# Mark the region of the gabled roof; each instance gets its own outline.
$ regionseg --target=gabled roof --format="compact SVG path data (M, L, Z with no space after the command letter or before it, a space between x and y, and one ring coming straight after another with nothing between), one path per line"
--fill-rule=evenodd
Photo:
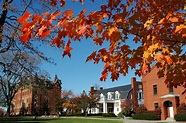
M118 91L119 92L130 91L132 87L131 88L131 84L127 85L126 85L114 87L100 90L96 90L96 93L99 94L103 93L104 94L110 92L114 92Z
M120 94L120 98L122 99L126 99L129 93L132 89L132 88L131 84L129 84L127 85L119 86L105 89L100 90L96 90L95 93L100 94L101 94L101 93L105 95L109 92L114 92L118 91Z

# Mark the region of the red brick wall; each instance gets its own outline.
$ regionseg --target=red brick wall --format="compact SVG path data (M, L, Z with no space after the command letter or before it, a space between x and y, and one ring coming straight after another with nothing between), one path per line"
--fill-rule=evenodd
M165 78L164 77L160 78L159 79L157 75L158 69L159 68L154 67L151 72L143 76L142 77L143 88L144 94L144 105L146 106L147 110L154 110L154 103L156 103L157 102L160 106L160 98L161 96L169 94L169 89L165 83L164 82ZM173 88L174 90L174 92L172 93L180 95L179 100L180 98L180 103L183 102L185 102L186 104L186 95L180 94L183 92L184 88L182 87L176 87L178 88ZM156 95L153 94L153 85L156 84L157 86L157 90L158 94Z
M27 89L19 90L18 91L15 96L12 102L13 102L14 106L14 110L12 110L12 115L18 115L20 111L22 104L23 101L26 105L26 108L29 110L25 113L28 114L32 114L33 112L33 100L34 102L33 95L33 89L31 88ZM59 87L53 86L53 88L49 89L47 95L43 89L38 89L37 92L37 110L39 110L42 106L42 102L46 99L46 95L47 96L49 104L48 103L48 107L51 109L51 114L58 114L58 112L56 112L56 107L55 107L57 102L56 101L56 100L61 98L61 91Z
M25 105L27 109L27 112L28 114L31 113L31 108L32 107L28 106L32 104L32 89L30 88L28 89L22 89L18 90L18 91L15 95L12 101L12 102L14 105L14 107L11 112L13 116L14 115L18 115L20 111L20 109L22 106L23 101L26 105Z

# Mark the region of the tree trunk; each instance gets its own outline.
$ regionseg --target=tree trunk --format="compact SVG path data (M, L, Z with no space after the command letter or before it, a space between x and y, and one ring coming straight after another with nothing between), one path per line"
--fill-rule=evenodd
M7 117L10 117L10 113L12 112L10 112L11 102L10 104L9 100L7 100L7 115L6 113Z
M91 115L91 109L93 108L89 107L89 112Z

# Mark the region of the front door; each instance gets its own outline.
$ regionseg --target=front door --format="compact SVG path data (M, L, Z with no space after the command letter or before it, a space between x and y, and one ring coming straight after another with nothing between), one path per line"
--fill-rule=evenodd
M169 112L169 116L172 117L174 117L174 111L172 106L170 107L168 107Z

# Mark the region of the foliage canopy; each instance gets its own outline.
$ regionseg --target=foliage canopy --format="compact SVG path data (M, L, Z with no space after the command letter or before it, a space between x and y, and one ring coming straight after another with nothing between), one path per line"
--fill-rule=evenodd
M96 45L101 45L107 41L110 45L97 51L93 51L91 55L87 57L87 61L92 61L96 64L101 60L104 64L101 79L99 80L104 81L108 78L108 73L111 73L111 77L112 81L117 80L120 74L126 75L130 69L135 69L135 74L140 76L150 71L154 64L159 68L158 77L166 76L165 82L170 86L179 86L181 85L186 87L186 57L185 53L186 35L186 26L185 9L186 1L184 0L161 0L152 1L146 0L128 0L124 1L118 0L107 0L106 4L100 6L100 10L90 12L86 13L86 9L84 9L77 15L73 15L73 9L69 9L63 12L59 10L52 12L53 13L46 12L42 14L32 14L28 11L17 20L21 25L22 36L19 39L26 44L33 36L44 39L51 35L51 31L57 31L51 43L56 45L58 47L64 48L62 56L68 55L70 58L72 49L71 45L72 41L80 41L84 37L88 39L92 39ZM65 0L51 0L51 5L56 7L60 3L61 7L65 7ZM137 48L133 48L128 41L136 43ZM84 0L79 0L82 4Z

